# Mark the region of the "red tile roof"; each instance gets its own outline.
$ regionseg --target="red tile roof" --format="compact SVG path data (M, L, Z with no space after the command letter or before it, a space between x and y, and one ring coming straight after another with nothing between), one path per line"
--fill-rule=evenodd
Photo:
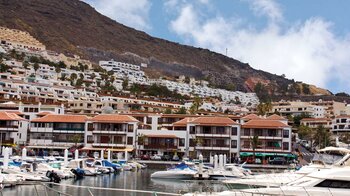
M247 120L260 119L262 119L260 117L255 114L250 114L245 116L241 119Z
M189 123L194 124L202 125L213 126L223 126L238 125L238 123L237 123L231 119L227 117L199 117L197 118L196 118L192 121Z
M287 119L279 115L275 114L269 116L265 119L272 120L287 120Z
M64 115L53 114L49 114L39 118L33 119L32 122L58 122L75 123L83 123L89 119L86 115L68 115L64 114Z
M36 115L39 116L44 116L50 114L54 114L52 112L46 111L45 112L41 112Z
M268 120L264 119L266 120L251 120L246 123L242 125L242 128L264 128L277 129L289 127L289 126L285 124L280 121L274 120Z
M91 121L96 122L103 122L120 123L138 122L139 122L138 120L133 117L128 115L110 114L101 114L92 118Z
M12 121L25 120L25 119L21 117L14 113L4 112L0 112L0 120L7 121Z
M182 127L188 126L187 125L188 123L193 121L195 118L191 117L187 117L183 119L173 123L173 126Z
M16 115L25 115L23 113L17 110L7 110L3 112L18 114Z

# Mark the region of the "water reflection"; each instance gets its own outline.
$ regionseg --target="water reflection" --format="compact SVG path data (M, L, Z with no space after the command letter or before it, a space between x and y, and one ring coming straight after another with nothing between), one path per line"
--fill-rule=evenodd
M180 193L200 191L222 191L227 190L226 187L218 182L208 181L184 181L152 179L151 180L150 175L157 170L149 169L148 169L137 172L132 172L126 171L119 174L112 174L93 177L86 177L80 180L74 180L72 179L64 180L60 183L82 186L97 187L118 188L123 189L144 190L176 193ZM15 195L21 196L25 196L29 195L33 196L37 195L34 186L27 186L23 185L21 186L17 186L13 188L8 188L4 189L4 195L9 196ZM150 195L152 194L138 193L120 192L104 190L90 190L94 195L113 196L117 195L128 196ZM60 186L62 187L53 187L67 194L84 196L89 194L86 188L77 188ZM37 187L39 195L45 195L44 187ZM49 191L48 195L58 195Z

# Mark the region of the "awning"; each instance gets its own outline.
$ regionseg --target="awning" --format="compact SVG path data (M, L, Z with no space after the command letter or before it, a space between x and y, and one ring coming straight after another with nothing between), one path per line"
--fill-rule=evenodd
M256 158L257 157L272 156L280 156L288 158L296 158L296 155L289 153L290 154L276 153L255 153ZM242 152L241 151L240 156L243 157L253 156L253 153L251 152Z
M78 150L83 151L100 151L102 150L107 151L109 150L113 152L125 152L125 151L129 152L133 151L133 148L100 148L88 147L84 147Z

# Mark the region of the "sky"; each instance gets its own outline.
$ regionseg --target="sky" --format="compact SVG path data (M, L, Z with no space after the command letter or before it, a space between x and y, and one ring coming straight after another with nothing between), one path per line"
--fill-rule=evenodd
M188 45L209 49L250 64L254 68L280 75L284 74L288 78L329 89L334 93L341 92L350 92L350 0L344 0L245 0L83 0L101 13L127 26L143 31L153 36Z

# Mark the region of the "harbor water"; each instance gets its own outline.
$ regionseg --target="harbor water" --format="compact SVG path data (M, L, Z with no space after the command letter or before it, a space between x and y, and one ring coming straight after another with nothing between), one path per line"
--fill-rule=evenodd
M69 179L61 181L61 184L92 187L90 188L92 189L62 186L49 185L53 188L67 194L83 196L88 195L93 195L114 196L119 195L124 196L153 195L157 192L179 193L181 194L191 192L208 192L215 191L215 192L227 190L228 189L224 185L217 181L187 181L175 180L151 179L150 176L154 171L159 171L159 169L152 169L147 169L133 172L131 171L125 171L118 174L110 174L100 175L93 177L87 176L79 180ZM8 196L21 196L52 195L57 195L59 194L47 189L45 190L43 186L38 185L34 187L33 185L19 185L11 188L5 188L3 191L3 195ZM94 187L116 188L121 189L144 190L151 191L151 193L137 193L109 190L97 190L92 188Z

